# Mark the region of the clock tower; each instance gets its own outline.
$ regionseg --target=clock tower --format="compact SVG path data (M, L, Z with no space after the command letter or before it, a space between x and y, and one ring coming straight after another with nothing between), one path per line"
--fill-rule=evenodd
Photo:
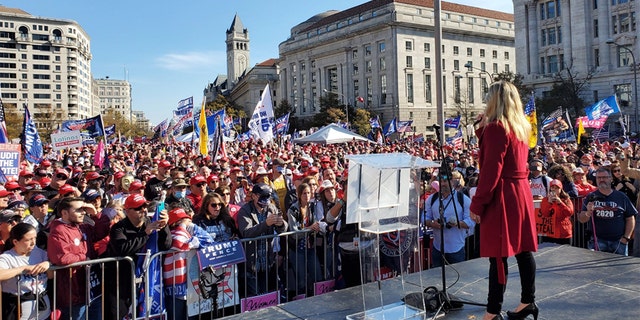
M236 12L230 28L226 31L227 59L227 78L229 82L229 89L232 89L235 85L240 77L246 72L249 67L250 60L249 47L249 37L248 30L243 25L237 13Z

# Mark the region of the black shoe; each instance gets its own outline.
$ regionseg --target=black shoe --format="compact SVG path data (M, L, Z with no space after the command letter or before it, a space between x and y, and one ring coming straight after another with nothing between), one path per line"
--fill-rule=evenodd
M534 319L537 320L539 312L539 308L535 302L531 303L524 308L518 312L507 311L508 319L511 320L517 320L524 319L529 315L533 315Z

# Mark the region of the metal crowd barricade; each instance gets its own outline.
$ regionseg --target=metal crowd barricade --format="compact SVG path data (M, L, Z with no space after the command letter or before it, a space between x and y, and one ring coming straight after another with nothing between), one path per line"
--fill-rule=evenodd
M187 276L187 286L194 290L199 298L195 301L189 299L194 295L187 295L187 312L197 310L195 314L189 315L207 319L239 313L241 300L245 296L249 285L246 281L242 281L244 277L240 272L246 272L244 263L232 266L223 267L216 269L216 273L225 268L218 277L226 276L238 278L221 280L222 292L219 285L215 296L221 293L226 296L222 297L222 305L218 305L218 296L215 301L208 302L214 298L203 299L200 292L199 283L202 272L199 265L193 266L197 263L196 249L186 251L172 250L158 252L149 256L149 262L158 259L162 267L166 254L185 254L186 264L183 269ZM299 240L295 235L308 234L311 230L302 230L250 238L240 239L246 254L251 245L256 251L261 246L274 246L274 265L267 265L265 273L273 272L277 273L277 283L270 283L269 277L265 279L264 288L273 288L281 294L291 288L296 280L288 273L289 269L286 264L290 263L287 252L294 243L297 247ZM143 319L148 319L160 316L151 312L151 304L153 299L150 294L153 291L149 287L151 273L150 269L151 263L147 263L143 279L145 285L144 296L146 309ZM198 271L198 279L194 279L188 275L195 267ZM172 274L171 292L176 292L175 274ZM164 276L159 285L160 290L164 293L165 289ZM168 299L177 299L175 295L171 296L164 296L166 306ZM182 315L167 315L171 319L181 319ZM176 258L173 262L172 270L176 270ZM299 292L294 290L291 296L298 296ZM307 273L302 281L308 282ZM289 237L292 237L293 244L289 244ZM256 280L255 287L260 287ZM284 296L285 300L292 297ZM328 254L330 249L322 254ZM303 264L307 265L306 258ZM324 248L330 247L325 245ZM325 275L329 274L328 270Z
M130 285L135 298L135 276L130 279L120 279L119 275L120 265L123 261L127 261L131 268L131 274L135 274L135 265L132 259L128 257L112 257L89 260L75 263L63 266L51 266L48 271L53 271L53 284L52 288L48 288L52 298L50 301L52 312L56 312L55 311L58 298L58 294L69 294L69 301L72 301L73 291L62 293L57 293L57 278L56 276L58 272L71 272L75 268L85 268L85 279L87 284L86 289L86 299L85 303L87 307L90 305L91 275L91 267L98 265L100 266L100 289L101 309L102 319L105 319L105 275L104 266L108 263L115 263L116 269L116 287L119 288L124 285ZM132 315L135 320L136 317L136 301L132 298ZM69 288L72 288L73 274L69 275ZM119 289L116 293L116 301L119 301L120 295ZM85 315L85 319L88 320L90 316L87 308ZM119 313L119 302L116 308Z

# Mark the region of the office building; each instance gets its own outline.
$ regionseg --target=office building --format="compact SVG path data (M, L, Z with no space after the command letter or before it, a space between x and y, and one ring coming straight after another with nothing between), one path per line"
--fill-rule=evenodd
M437 120L435 85L435 50L433 1L421 0L384 0L367 2L342 11L328 11L314 16L292 28L289 38L279 45L279 67L281 99L287 99L297 110L296 116L303 121L312 117L319 112L319 98L329 92L335 93L342 102L356 108L366 108L379 115L384 124L395 117L399 120L413 120L413 130L433 134L431 127ZM445 118L465 113L467 121L484 109L483 99L492 75L505 71L516 71L514 43L514 20L512 14L445 2L441 2L443 67L442 76Z
M625 0L556 0L538 1L514 0L514 13L516 29L516 42L517 72L525 76L524 83L535 88L536 95L541 96L550 91L558 73L566 74L568 68L580 82L587 76L592 77L582 92L582 97L588 105L616 93L622 108L622 113L629 116L631 127L637 129L637 89L635 85L637 78L636 57L640 59L639 53L638 32L635 13L639 1ZM557 106L566 108L571 106Z
M91 48L89 36L76 21L36 17L22 10L0 6L0 87L2 100L6 107L6 112L23 112L22 104L27 103L37 127L46 130L54 130L59 122L70 119L83 119L93 115L92 102Z

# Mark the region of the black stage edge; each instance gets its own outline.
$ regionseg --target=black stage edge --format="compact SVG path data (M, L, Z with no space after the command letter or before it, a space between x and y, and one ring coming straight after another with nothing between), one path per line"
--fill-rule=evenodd
M540 308L539 319L640 319L640 258L630 257L592 251L574 247L543 244L535 255L537 265L536 292L536 300ZM345 319L347 315L363 311L363 291L361 287L355 287L297 301L257 311L227 317L223 319L266 319L270 320L289 319ZM488 286L488 259L480 258L453 265L460 275L459 281L454 284L458 274L448 267L447 276L448 292L460 299L485 303ZM419 277L415 274L406 275L403 291L401 281L397 278L382 281L384 305L400 301L405 291L420 291ZM517 265L514 258L510 258L508 283L505 299L504 310L512 309L519 303L520 287ZM439 319L467 320L472 319L481 319L484 313L484 307L465 305L463 309L450 312ZM435 286L439 288L442 282L439 268L422 271L423 286ZM368 306L381 302L377 295L378 283L371 283L364 286Z

